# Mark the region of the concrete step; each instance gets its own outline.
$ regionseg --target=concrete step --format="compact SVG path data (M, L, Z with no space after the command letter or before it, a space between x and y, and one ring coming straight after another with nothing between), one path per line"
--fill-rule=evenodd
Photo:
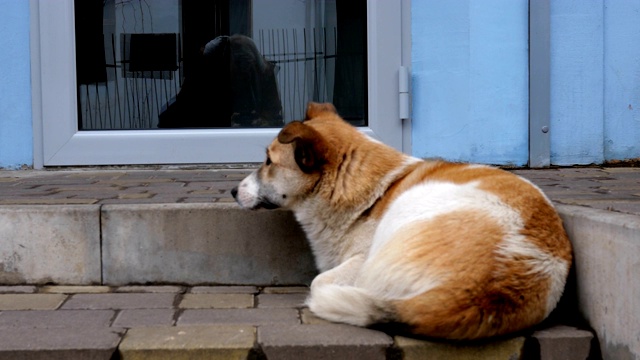
M249 173L247 169L213 169L169 170L150 170L0 171L0 284L12 285L35 284L105 285L116 286L136 284L225 285L256 285L260 286L309 284L316 272L313 260L303 234L290 213L281 211L242 212L233 202L228 190ZM573 168L575 169L519 170L514 171L540 186L556 204L574 246L575 266L572 285L567 288L570 304L597 331L600 349L610 358L640 358L640 335L637 330L640 319L640 288L636 270L640 268L640 179L639 168Z
M229 203L196 203L190 204L67 205L50 206L32 205L0 206L0 238L7 240L0 243L0 284L42 284L47 283L85 285L95 284L116 285L155 283L257 285L308 284L316 273L314 261L304 236L291 213L281 211L247 212Z
M327 322L314 316L302 303L309 292L307 287L204 286L198 287L170 286L133 286L117 287L95 286L0 286L0 359L261 359L556 359L597 359L600 355L592 332L562 325L549 325L507 338L471 343L444 342L410 338L381 331Z

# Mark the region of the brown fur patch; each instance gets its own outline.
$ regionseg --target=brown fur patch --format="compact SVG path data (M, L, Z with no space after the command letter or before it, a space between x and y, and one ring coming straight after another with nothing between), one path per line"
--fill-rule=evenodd
M322 103L308 102L305 120L315 118L323 114L333 114L337 115L337 111L333 104L329 103Z
M496 258L494 251L503 238L504 232L496 220L478 211L455 211L424 222L415 223L398 233L388 248L392 252L380 256L385 263L405 262L411 266L423 266L425 274L442 282L437 287L410 299L394 302L399 320L410 325L415 333L433 337L456 339L473 339L505 334L531 326L543 320L548 289L547 281L534 275L527 275L531 269L521 262L500 260Z
M369 202L369 198L378 186L381 179L400 165L403 160L403 154L393 150L386 145L373 141L330 111L323 111L316 118L303 122L322 134L326 144L327 151L324 156L327 160L323 169L322 186L323 191L321 195L331 206L343 211L348 211Z

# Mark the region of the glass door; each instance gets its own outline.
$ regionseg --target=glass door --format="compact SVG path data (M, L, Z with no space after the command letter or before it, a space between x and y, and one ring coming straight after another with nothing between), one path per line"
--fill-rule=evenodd
M400 6L397 2L354 0L218 0L205 1L183 0L61 0L66 6L43 1L35 5L39 28L39 74L42 88L37 97L42 97L43 165L77 165L258 162L262 160L264 148L287 122L303 119L307 101L332 102L343 118L373 136L396 147L401 148L402 125L397 116L397 73L401 61ZM55 49L46 45L45 40L58 45ZM381 81L390 85L380 92Z

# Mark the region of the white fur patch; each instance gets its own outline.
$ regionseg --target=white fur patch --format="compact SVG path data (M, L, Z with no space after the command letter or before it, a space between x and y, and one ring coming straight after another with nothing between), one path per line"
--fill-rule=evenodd
M237 193L236 200L241 207L246 208L252 208L258 203L259 199L259 184L256 170L240 182Z
M370 295L366 289L345 285L328 284L323 286L312 289L311 295L307 301L306 304L313 313L325 319L336 322L340 322L360 326L366 326L382 320L385 315L380 311L384 307L377 304L381 302Z
M410 263L390 263L386 261L382 261L375 257L365 263L361 272L356 282L356 286L365 288L378 299L387 300L405 300L426 292L440 285L442 278L442 274L437 274L433 272L429 272L428 265L420 264L420 266Z
M406 191L396 199L393 202L381 220L373 239L369 257L373 257L389 241L398 230L414 222L427 220L456 210L464 209L477 208L479 204L496 201L497 197L478 189L476 182L460 185L447 182L427 182L417 185Z

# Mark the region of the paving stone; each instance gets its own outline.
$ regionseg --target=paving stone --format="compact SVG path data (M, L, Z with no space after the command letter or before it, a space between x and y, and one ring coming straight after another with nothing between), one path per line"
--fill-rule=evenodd
M182 182L175 181L173 182L166 182L150 183L146 184L142 187L137 187L137 189L143 190L147 190L154 193L161 192L165 192L180 191L180 188L184 187L186 183Z
M58 294L2 294L0 297L0 310L53 310L58 308L67 297L66 295Z
M129 187L134 186L142 186L147 185L153 183L168 183L173 181L173 179L167 178L121 178L117 179L113 179L107 181L101 180L97 183L100 184L104 181L106 185L107 184L114 184L113 185Z
M569 199L564 199L557 201L563 204L570 205L576 205L585 206L596 209L626 213L640 215L640 201L620 200L613 201L605 199L599 200L595 200L590 198L586 199L579 199L571 198Z
M304 306L304 303L309 294L305 293L292 293L290 294L260 294L257 298L258 308L299 308Z
M177 325L208 324L218 323L223 324L244 324L256 326L270 324L300 324L299 315L297 309L257 309L202 309L184 310L177 322Z
M97 199L61 198L47 197L49 198L34 198L0 199L0 205L90 205L98 203L100 201Z
M150 198L134 199L124 199L120 198L108 199L104 199L99 202L102 204L118 204L122 205L127 204L135 205L144 204L148 204L171 203L175 203L179 202L179 198L169 198L163 197L162 199L158 199L154 197ZM118 285L123 285L121 284L115 284Z
M174 317L176 310L172 309L131 309L127 310L121 310L113 323L113 326L118 327L126 328L162 325L170 326L174 324Z
M185 292L185 287L181 286L120 286L115 289L115 292L122 293L170 293L177 294Z
M37 284L50 282L55 283L88 285L99 283L101 279L100 232L100 220L99 205L81 206L37 206L21 205L19 206L0 206L0 243L0 284L9 285Z
M268 286L263 289L261 293L266 294L286 294L301 293L308 294L309 292L309 287L307 286L286 286L278 287Z
M109 360L115 352L122 336L123 330L115 328L104 328L89 326L66 328L62 331L58 328L0 328L0 359L23 360L83 360L88 359L103 360Z
M353 326L338 324L329 324L327 325L312 325L264 326L258 328L258 341L263 351L269 359L361 359L386 359L387 350L393 343L392 338L382 332Z
M153 197L155 195L152 193L147 192L143 193L137 193L123 194L119 194L118 197L120 199L148 199Z
M111 184L100 184L91 182L91 183L78 184L74 185L66 185L63 187L59 187L55 190L64 191L76 192L76 191L80 192L93 191L91 192L117 191L122 188L115 186Z
M395 336L395 345L403 354L403 359L408 360L428 359L433 360L471 360L482 359L509 360L522 358L525 341L525 337L518 337L505 340L489 341L476 344L472 344L441 342L430 341L410 338L399 336Z
M66 171L67 177L72 178L82 178L87 180L110 179L117 179L123 177L128 177L131 173L128 171L111 170L107 169L102 169L99 171L82 171L72 170ZM136 175L142 176L143 173L146 176L147 171L143 170L139 172L141 173L135 172Z
M332 322L318 317L308 308L304 308L300 310L300 318L302 323L305 324L317 325L318 324L332 324Z
M111 291L111 288L107 286L44 286L40 288L40 293L70 294L83 293L107 293Z
M252 351L255 340L255 328L251 326L232 325L218 326L212 325L210 326L159 327L135 328L129 330L119 347L119 352L122 360L145 360L149 359L160 360L180 360L217 359L247 359Z
M166 294L110 293L108 294L80 294L72 295L70 299L63 305L62 309L129 309L152 308L172 308L176 294Z
M196 286L191 288L189 292L193 294L220 294L224 293L229 294L257 294L259 291L256 286Z
M185 309L217 309L246 308L252 308L254 305L254 296L251 294L185 294L180 303L179 307Z
M36 289L38 289L34 286L22 285L16 285L14 286L0 286L0 294L22 294L35 293Z
M111 325L111 321L115 314L114 310L40 310L38 311L6 311L0 317L0 327L13 327L44 328L93 327L102 327L106 328Z
M556 326L550 328L534 332L532 338L537 340L539 347L541 360L583 360L588 358L591 348L591 342L593 335L591 332L567 326Z
M216 203L220 202L219 198L211 196L190 196L182 198L181 203L190 204L209 204ZM219 283L227 284L231 284L231 282L221 282ZM233 282L236 283L247 283L245 282Z
M218 190L214 189L212 190L195 190L189 191L189 194L199 196L215 196L220 195Z

